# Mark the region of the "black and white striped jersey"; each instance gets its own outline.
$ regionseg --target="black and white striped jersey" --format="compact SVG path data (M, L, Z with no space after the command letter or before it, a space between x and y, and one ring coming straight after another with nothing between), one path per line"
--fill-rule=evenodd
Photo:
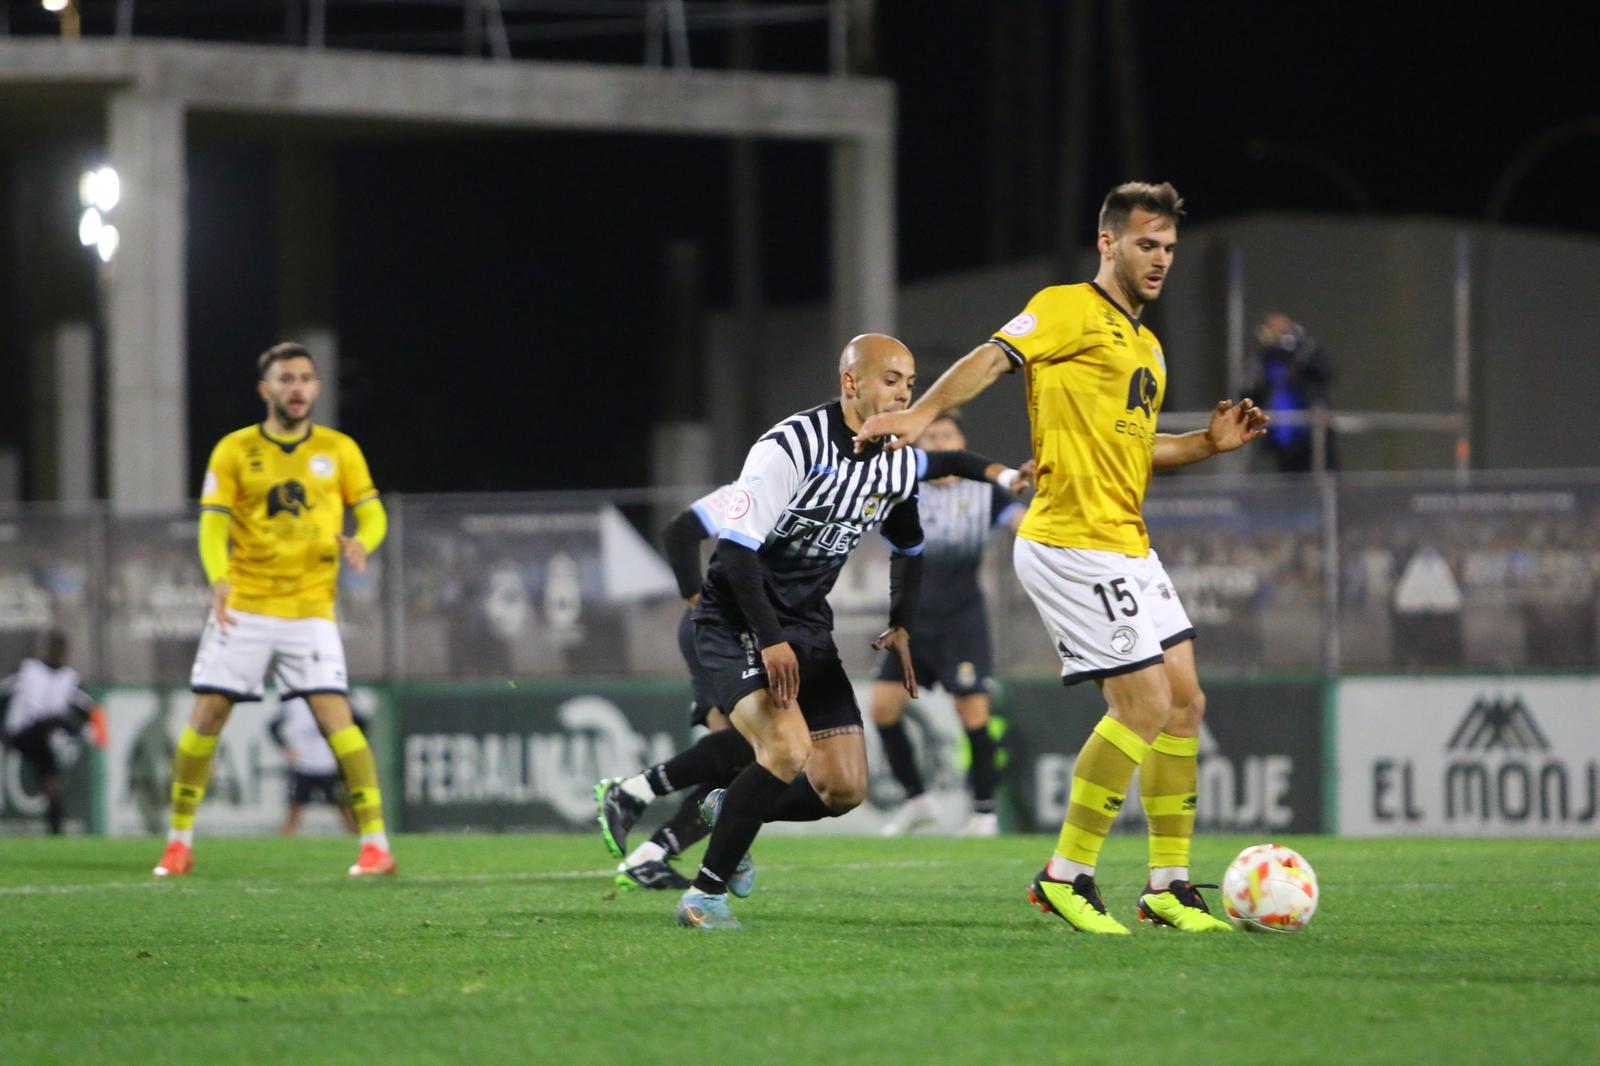
M756 552L762 564L765 590L790 643L831 647L832 615L826 599L846 559L866 533L879 528L897 554L917 555L923 551L923 535L916 507L920 453L910 448L888 453L876 442L855 454L851 430L845 425L841 406L837 401L792 415L775 426L751 448L726 509L718 541L730 540ZM698 620L720 622L742 631L748 629L719 559L713 554L702 590Z
M919 491L918 510L926 536L925 566L914 632L940 628L950 616L983 607L978 575L991 529L1005 523L1014 512L1025 510L1025 505L999 486L967 480L956 480L948 484L922 483Z

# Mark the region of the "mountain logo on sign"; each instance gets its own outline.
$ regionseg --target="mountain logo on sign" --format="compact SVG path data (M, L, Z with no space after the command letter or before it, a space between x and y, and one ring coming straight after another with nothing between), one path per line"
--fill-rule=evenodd
M1517 697L1477 698L1447 742L1447 751L1491 751L1495 750L1527 752L1552 750L1550 743L1521 698Z

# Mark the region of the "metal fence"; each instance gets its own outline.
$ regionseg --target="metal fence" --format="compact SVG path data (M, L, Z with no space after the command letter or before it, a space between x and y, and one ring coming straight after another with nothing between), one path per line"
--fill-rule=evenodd
M1600 575L1600 471L1515 474L1214 478L1158 477L1145 505L1153 540L1198 630L1200 660L1207 676L1281 671L1593 668L1600 664L1596 582ZM675 621L682 608L666 565L653 546L655 531L697 492L684 490L476 496L387 496L392 532L365 574L343 573L338 611L354 679L382 681L564 677L678 677ZM209 602L195 546L194 514L113 515L106 508L39 505L0 507L0 669L9 669L46 627L59 626L73 639L72 659L87 679L110 684L184 683ZM999 674L1011 677L1048 675L1057 662L1031 605L1011 574L1008 537L997 533L984 569ZM888 553L870 539L849 563L832 596L846 666L861 672L872 665L868 644L887 612Z

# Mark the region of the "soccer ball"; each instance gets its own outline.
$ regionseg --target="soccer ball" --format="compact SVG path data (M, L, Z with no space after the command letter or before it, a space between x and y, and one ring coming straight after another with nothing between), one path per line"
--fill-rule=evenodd
M1260 932L1296 932L1305 928L1316 911L1319 893L1315 872L1304 857L1290 848L1269 843L1248 847L1231 862L1223 878L1222 891L1225 910L1231 922L1239 929Z

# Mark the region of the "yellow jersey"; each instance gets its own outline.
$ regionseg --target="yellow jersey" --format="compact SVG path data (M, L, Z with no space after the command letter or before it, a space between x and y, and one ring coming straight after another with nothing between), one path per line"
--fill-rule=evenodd
M365 458L352 438L335 430L313 424L300 439L285 441L269 436L262 424L256 424L223 437L209 459L201 496L201 509L228 513L232 550L228 561L229 605L241 611L286 618L323 617L332 619L341 549L336 537L344 531L344 510L378 497Z
M1093 282L1045 288L1034 296L1023 311L991 338L1025 374L1034 457L1037 463L1036 493L1018 534L1045 545L1116 552L1141 557L1149 552L1149 539L1142 515L1142 501L1150 478L1157 419L1165 393L1166 369L1160 346L1151 331L1129 315Z

